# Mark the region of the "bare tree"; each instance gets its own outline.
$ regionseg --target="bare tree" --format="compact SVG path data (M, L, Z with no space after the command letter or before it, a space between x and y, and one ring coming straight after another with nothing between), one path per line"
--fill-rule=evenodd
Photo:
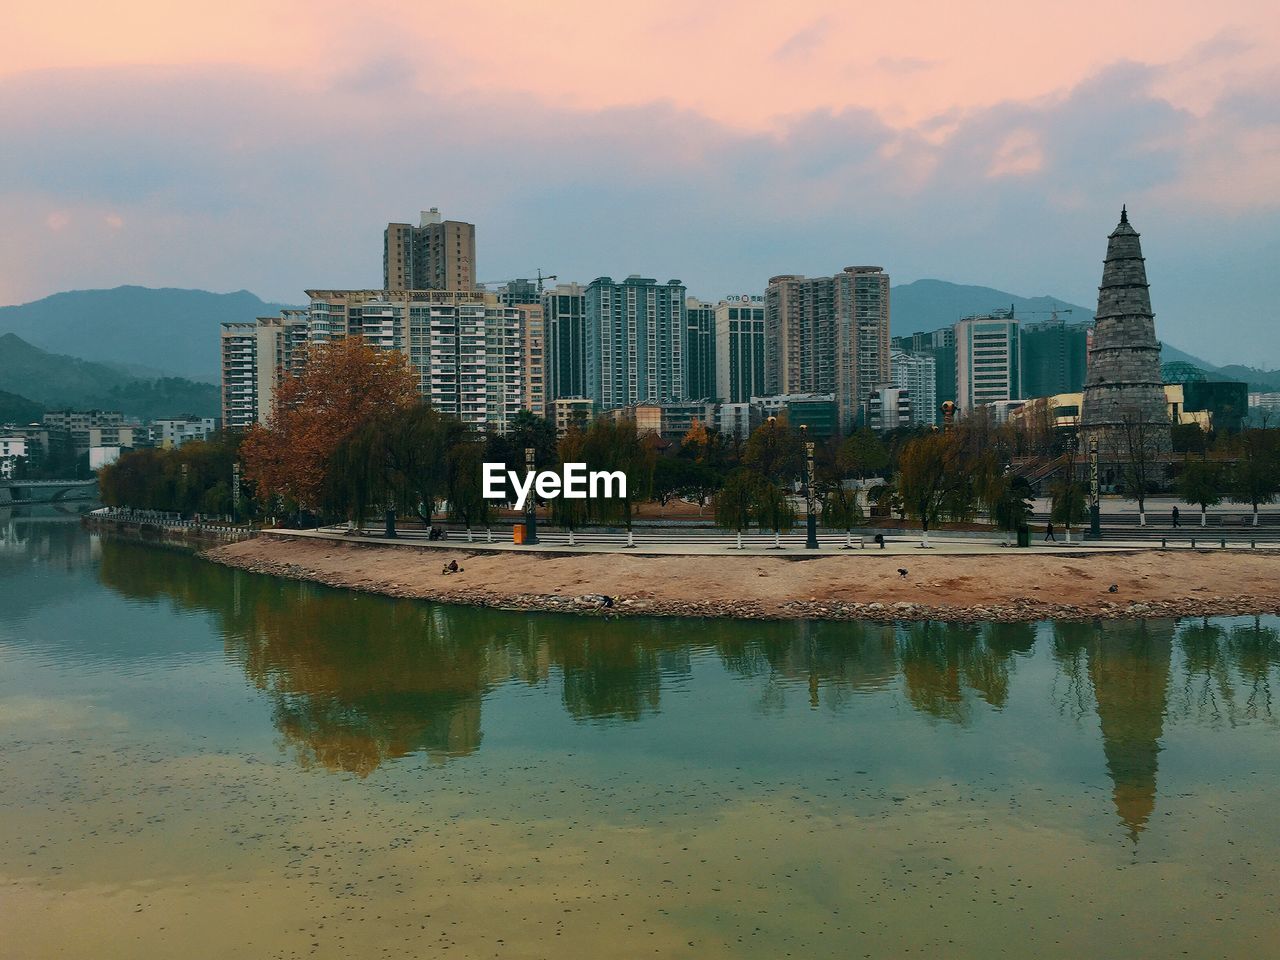
M1154 487L1156 467L1153 446L1156 427L1140 410L1129 410L1122 414L1115 455L1120 465L1122 491L1127 498L1133 500L1138 504L1140 525L1145 526L1145 500Z

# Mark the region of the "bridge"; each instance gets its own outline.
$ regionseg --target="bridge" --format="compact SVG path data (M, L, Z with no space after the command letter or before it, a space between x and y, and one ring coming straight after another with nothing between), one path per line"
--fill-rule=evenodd
M95 500L98 494L98 485L97 478L86 480L0 480L0 504L54 503L69 500Z

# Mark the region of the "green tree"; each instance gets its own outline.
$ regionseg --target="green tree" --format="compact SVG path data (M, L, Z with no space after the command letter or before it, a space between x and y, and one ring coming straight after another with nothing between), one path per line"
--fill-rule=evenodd
M784 419L771 417L752 432L744 447L742 458L744 465L749 466L767 480L776 483L788 483L801 476L804 470L805 454L803 441L788 425Z
M1050 490L1052 519L1063 525L1067 542L1071 543L1071 528L1083 522L1087 505L1084 485L1074 479L1072 475L1066 474L1054 482Z
M850 546L850 536L852 528L864 522L865 516L856 491L840 481L826 487L822 499L821 520L826 527L846 530L846 546Z
M756 488L760 482L758 475L745 468L737 468L728 475L715 497L715 521L718 526L735 531L737 535L737 548L742 549L742 532L749 528L753 518L756 495Z
M589 521L588 501L584 499L561 497L553 498L550 505L552 522L568 530L570 546L574 544L574 531ZM585 463L585 452L586 438L584 432L574 423L558 443L558 455L561 463Z
M630 544L633 515L633 504L645 500L651 492L655 457L652 444L638 434L633 420L602 417L595 421L587 431L584 446L585 461L591 470L621 471L627 478L626 496L612 500L595 502L595 516L606 522L621 522L627 530Z
M772 529L775 535L775 548L781 549L780 532L792 530L796 516L795 511L783 488L779 484L763 478L756 486L754 491L755 495L754 510L758 523L762 529Z
M1187 461L1177 481L1176 487L1178 494L1184 501L1201 506L1201 527L1207 524L1207 507L1221 502L1226 489L1224 471L1220 463L1206 460Z
M936 433L913 439L903 447L899 467L898 488L906 513L922 524L922 546L929 547L928 532L938 521L948 507L949 501L955 501L958 493L964 489L967 479L962 474L958 454L948 434Z
M890 459L889 450L877 435L867 427L859 429L846 438L840 447L837 459L838 465L844 475L864 479L869 475L875 475L889 465Z
M1029 483L1024 477L1008 474L1001 479L992 497L991 510L992 518L998 529L1015 532L1024 528L1028 525L1031 516L1033 491Z
M454 444L448 453L447 466L448 481L447 490L450 516L465 526L470 541L473 526L491 523L494 511L493 504L483 496L482 468L486 458L484 441L469 439Z
M1251 505L1253 512L1253 525L1258 526L1259 505L1270 503L1280 494L1280 429L1251 429L1244 432L1239 439L1240 452L1231 480L1229 491L1232 502Z

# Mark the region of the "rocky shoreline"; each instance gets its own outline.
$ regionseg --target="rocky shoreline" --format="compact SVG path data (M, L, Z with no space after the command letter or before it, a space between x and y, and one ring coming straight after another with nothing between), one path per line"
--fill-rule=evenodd
M619 592L533 592L511 588L501 589L491 583L467 584L451 577L437 587L402 581L393 576L381 580L337 568L332 569L262 554L263 541L253 543L214 548L202 554L210 561L251 572L386 596L515 611L561 613L601 617L646 616L764 620L853 620L868 621L1023 622L1045 620L1080 621L1103 619L1169 619L1232 615L1280 614L1280 588L1272 595L1212 593L1206 596L1126 599L1109 594L1084 602L1048 601L1017 596L996 601L975 598L971 603L931 603L889 599L865 601L823 597L777 599L737 598L728 603L723 599L699 599L655 596L652 591ZM273 553L288 553L294 541L276 537L267 549ZM454 554L465 566L480 559L480 555L459 551ZM314 552L314 543L296 548Z

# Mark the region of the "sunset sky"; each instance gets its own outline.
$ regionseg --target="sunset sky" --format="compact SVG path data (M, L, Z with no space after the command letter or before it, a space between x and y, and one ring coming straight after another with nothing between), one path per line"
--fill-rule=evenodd
M6 55L0 62L0 304L27 301L61 290L133 283L235 290L298 303L306 286L378 286L382 226L430 206L477 224L479 279L497 281L542 270L585 282L601 274L680 278L700 297L759 290L774 273L825 274L851 263L882 263L898 283L929 276L1093 304L1107 235L1125 202L1143 239L1160 337L1213 361L1280 366L1280 12L1274 2L1030 2L858 4L796 0L777 2L523 3L259 2L71 2L6 10Z

